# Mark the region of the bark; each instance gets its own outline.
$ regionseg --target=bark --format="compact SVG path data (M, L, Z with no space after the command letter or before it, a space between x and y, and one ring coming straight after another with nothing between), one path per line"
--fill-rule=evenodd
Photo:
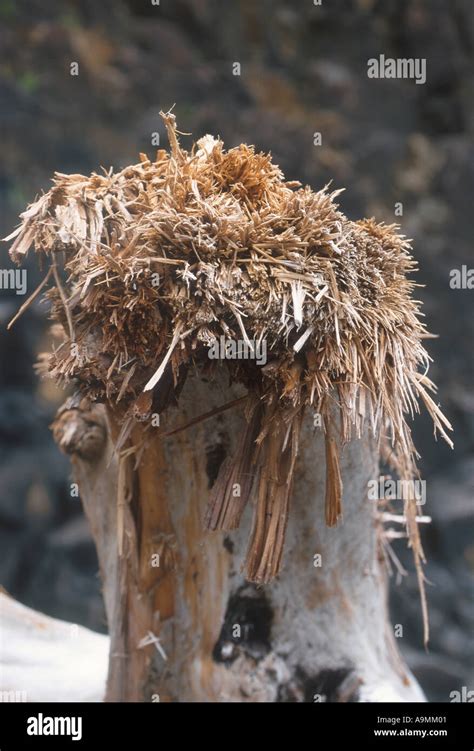
M66 404L53 429L60 447L71 454L80 493L97 546L111 641L106 700L112 701L422 701L424 695L399 656L387 611L387 584L378 541L380 530L373 503L367 499L367 481L379 475L376 445L368 436L347 445L342 456L343 518L336 527L325 526L326 447L323 430L314 427L309 409L303 425L281 575L272 583L259 587L246 583L241 572L251 530L251 509L247 509L239 529L229 533L204 531L203 518L220 463L237 445L245 423L239 406L166 437L162 434L244 393L240 389L191 377L180 396L179 408L169 409L141 455L118 460L112 447L118 431L117 416L85 403ZM137 444L141 428L137 426L131 440Z

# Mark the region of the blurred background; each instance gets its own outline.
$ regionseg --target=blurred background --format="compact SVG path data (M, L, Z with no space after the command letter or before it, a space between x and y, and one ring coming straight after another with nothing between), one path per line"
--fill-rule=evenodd
M21 211L48 185L53 172L85 173L112 165L117 169L138 160L138 151L154 155L157 133L164 148L168 146L159 112L174 105L179 129L199 138L206 133L221 136L228 148L245 141L271 153L288 177L319 188L332 179L334 188L346 187L339 204L348 217L374 216L378 221L397 222L412 241L420 269L417 280L427 286L418 290L430 331L440 335L427 343L434 362L430 375L439 385L439 400L455 428L455 452L434 438L428 417L418 416L413 427L423 477L427 482L427 507L434 523L422 529L426 555L431 628L430 651L424 652L418 593L411 558L403 540L395 548L409 573L400 583L392 576L391 595L392 621L404 627L398 644L431 700L448 701L451 690L474 687L474 426L473 289L450 289L450 270L473 265L472 201L474 194L474 4L469 0L324 0L316 7L311 0L235 0L225 3L214 0L48 0L0 0L0 96L2 116L1 236L11 233ZM70 466L54 445L48 426L65 395L47 381L40 382L32 369L38 353L49 347L46 306L37 302L9 333L5 326L24 299L12 291L0 290L0 584L18 600L48 614L106 632L95 551L77 498L70 498ZM367 78L367 59L380 56L427 59L427 82ZM28 266L28 295L42 278L34 259ZM12 267L3 244L1 268ZM71 75L72 62L78 62L78 76ZM193 139L182 136L183 146L190 147ZM314 133L321 133L321 145L315 145ZM232 74L238 61L241 75Z

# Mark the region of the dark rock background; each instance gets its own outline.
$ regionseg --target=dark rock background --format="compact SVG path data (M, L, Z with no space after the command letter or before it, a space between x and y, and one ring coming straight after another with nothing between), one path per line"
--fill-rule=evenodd
M473 290L450 290L449 270L472 264L472 205L474 182L474 6L467 0L325 0L317 7L309 0L235 0L230 4L211 0L125 0L0 1L0 99L2 114L1 236L15 227L18 213L48 184L53 171L87 173L100 165L120 167L137 160L139 150L153 155L152 132L160 133L162 146L167 142L158 112L175 104L179 128L198 137L208 132L222 137L229 148L245 140L272 154L287 176L317 188L332 180L334 187L347 187L339 202L349 217L372 216L388 222L400 221L405 234L413 239L419 266L420 295L431 331L440 335L428 343L434 363L430 374L439 385L439 399L455 427L455 452L433 439L431 424L425 414L415 420L414 432L428 493L426 512L433 516L433 525L422 530L429 562L426 569L431 618L430 652L424 652L418 594L409 554L401 542L395 549L411 574L392 587L392 621L404 625L400 645L431 700L448 701L451 690L474 686L474 505ZM95 552L77 499L69 496L69 465L54 446L48 426L63 396L52 384L38 381L32 367L38 352L48 347L46 307L37 303L8 334L4 326L24 299L0 289L0 583L19 600L49 614L105 630ZM386 57L427 58L427 84L418 86L413 80L379 80L367 78L367 60L383 53ZM28 290L41 278L35 263L29 263ZM79 62L79 76L70 76L70 62ZM322 146L313 146L313 133L322 133ZM396 202L403 202L403 217L394 216ZM241 76L232 75L233 62L241 62ZM1 268L11 266L3 246Z

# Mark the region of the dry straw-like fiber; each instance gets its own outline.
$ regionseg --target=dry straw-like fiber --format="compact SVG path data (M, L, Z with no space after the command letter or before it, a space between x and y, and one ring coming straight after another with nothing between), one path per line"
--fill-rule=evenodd
M49 292L53 320L64 329L64 342L48 356L44 367L61 384L74 380L90 399L104 401L123 416L122 443L132 421L162 410L176 397L191 367L207 373L220 366L208 358L209 347L223 335L226 339L267 342L268 363L261 368L255 360L224 360L232 379L247 386L245 405L247 427L234 458L225 462L211 494L206 520L208 528L234 529L250 496L256 499L255 521L245 570L250 581L266 582L279 572L300 428L305 407L311 407L324 418L327 464L326 520L335 525L342 512L342 484L339 469L339 447L369 425L403 479L416 476L415 452L406 418L418 411L419 398L424 402L438 431L451 443L445 431L452 428L429 394L435 389L427 374L429 359L422 342L427 336L417 301L411 297L416 284L406 276L416 268L408 241L392 227L367 219L355 222L343 216L335 201L338 193L288 183L270 157L244 145L226 151L221 141L205 135L188 153L179 145L173 114L164 114L172 151L158 150L154 162L142 154L140 163L120 171L86 176L55 174L53 187L22 214L22 224L12 235L11 257L20 264L31 246L50 262L54 283ZM417 530L415 498L408 498L405 512L420 582L423 555ZM58 270L60 259L67 275L63 283ZM234 483L240 483L241 495L234 498Z

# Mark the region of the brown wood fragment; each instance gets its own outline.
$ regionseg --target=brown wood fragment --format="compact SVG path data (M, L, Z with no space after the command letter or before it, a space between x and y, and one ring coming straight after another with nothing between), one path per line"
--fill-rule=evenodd
M301 408L281 411L278 405L271 405L263 419L264 434L259 437L261 443L258 458L258 486L252 533L247 553L245 568L247 580L258 583L265 583L277 576L280 570L289 510L289 505L303 412Z
M339 456L339 449L335 438L333 434L334 428L330 417L326 417L325 423L326 472L325 509L326 524L330 527L336 526L342 515L342 501L343 485L340 471Z

